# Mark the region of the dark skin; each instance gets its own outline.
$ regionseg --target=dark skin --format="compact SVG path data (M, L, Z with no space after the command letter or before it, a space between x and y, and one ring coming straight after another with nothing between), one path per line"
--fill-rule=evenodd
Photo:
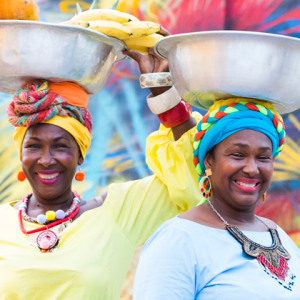
M29 181L33 191L33 195L30 199L27 213L32 217L36 217L40 214L44 214L50 210L55 211L59 209L66 211L70 208L73 199L73 195L71 189L71 185L77 169L84 161L78 145L72 135L63 129L54 125L48 124L38 124L29 128L25 136L22 147L22 168L26 177ZM124 53L137 61L140 67L141 73L166 72L169 70L167 62L161 59L150 48L149 55L142 55L135 51L127 51ZM179 139L184 133L196 125L196 123L193 118L182 124L172 128L175 140ZM39 178L39 172L46 172L53 171L59 173L59 179L56 183L49 185L44 184ZM78 218L84 212L95 208L101 206L103 202L98 199L91 201L87 201L81 200L81 204L79 212L74 219ZM158 96L170 88L151 88L152 95ZM14 206L17 210L20 203L18 202ZM106 199L106 193L102 195L102 199ZM167 34L164 30L163 33Z
M272 151L272 144L269 138L262 133L251 130L242 130L230 136L215 146L212 153L207 154L204 162L206 169L211 169L212 173L210 177L213 190L210 200L214 207L225 220L231 225L237 226L240 230L251 231L268 231L267 227L255 217L255 209L256 205L270 185L273 172ZM186 219L206 226L221 229L226 229L225 225L207 203L196 207L182 214L180 218ZM255 191L244 191L238 183L244 180L252 180L257 181ZM277 228L276 224L270 220L262 218L271 228Z
M22 147L22 168L24 173L32 188L33 194L30 199L27 214L36 218L39 214L43 214L47 211L51 210L55 211L59 209L66 211L70 208L73 198L71 190L71 184L76 172L77 166L83 164L83 158L80 152L78 145L72 135L63 129L57 126L49 124L39 124L30 127L26 133ZM49 185L42 183L39 178L39 173L53 171L60 174L59 179L56 183ZM102 202L96 200L89 202L82 200L80 210L74 219L78 218L83 212L100 206ZM14 206L18 209L19 202Z
M123 53L131 58L137 62L140 68L141 74L150 73L169 72L169 66L167 61L157 56L153 48L149 48L149 55L143 55L136 51L132 50L124 51ZM196 124L195 120L191 117L190 119L183 123L177 126L172 128L172 131L175 141L179 139L183 134L195 126ZM171 88L169 87L161 87L157 88L151 88L150 90L153 96L157 96L165 92ZM166 29L162 28L160 34L166 36L171 35Z

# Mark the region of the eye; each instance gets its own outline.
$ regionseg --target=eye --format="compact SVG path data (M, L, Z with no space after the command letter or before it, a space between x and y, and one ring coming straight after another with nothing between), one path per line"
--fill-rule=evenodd
M233 153L229 156L232 156L236 158L241 158L244 156L240 153Z
M58 143L60 144L56 144L55 147L56 148L69 148L69 147L62 143Z
M37 149L41 147L37 144L31 144L24 147L26 148Z
M260 156L259 159L262 160L272 160L272 157L266 156Z

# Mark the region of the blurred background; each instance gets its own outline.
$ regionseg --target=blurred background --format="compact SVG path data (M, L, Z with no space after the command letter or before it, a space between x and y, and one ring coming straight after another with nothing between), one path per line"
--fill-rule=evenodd
M126 60L115 65L106 85L98 94L90 99L89 108L92 114L94 124L92 145L82 168L86 175L86 180L82 183L74 182L74 189L78 191L85 200L105 192L109 183L133 180L152 174L145 163L145 143L147 135L160 127L157 117L151 113L146 104L146 98L149 92L140 88L138 80L139 70L134 61ZM256 31L286 35L300 38L300 0L137 0L120 0L117 10L128 12L136 16L141 20L147 20L160 23L173 34L210 30L235 30ZM286 231L300 248L300 109L292 114L283 115L286 126L287 134L287 143L279 159L274 163L275 169L272 186L269 190L265 204L260 203L256 210L258 214L273 220ZM16 175L20 167L20 163L12 139L14 127L7 123L5 108L13 96L0 93L0 203L21 199L24 194L31 191L27 182L17 182ZM41 21L55 23L69 20L76 13L76 3L80 4L82 10L88 10L93 0L35 0L41 11ZM132 299L132 284L141 246L136 253L124 284L121 299L126 300ZM99 8L108 8L115 0L104 0L99 2Z

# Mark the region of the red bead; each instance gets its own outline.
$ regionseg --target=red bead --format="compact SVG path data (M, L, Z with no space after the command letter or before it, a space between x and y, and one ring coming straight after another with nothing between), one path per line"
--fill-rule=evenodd
M192 109L190 104L187 103L183 100L181 100L179 104L170 110L158 115L158 117L161 123L167 128L171 128L179 125L185 122L190 119L192 113Z
M23 182L26 178L26 177L23 171L19 171L17 175L17 177L18 181L19 181Z

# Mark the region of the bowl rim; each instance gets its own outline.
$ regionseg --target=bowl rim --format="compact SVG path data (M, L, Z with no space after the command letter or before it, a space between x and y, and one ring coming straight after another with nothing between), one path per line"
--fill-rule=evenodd
M171 48L175 45L182 42L189 40L194 37L220 36L226 36L224 35L231 36L244 36L259 37L275 39L288 40L295 42L300 43L300 39L288 36L270 33L259 32L251 31L229 30L216 30L214 31L205 31L188 33L178 34L173 35L165 37L165 38L160 40L155 44L154 49L157 55L166 60L168 59L168 54Z
M78 26L62 24L58 24L47 22L34 21L18 20L0 20L0 27L4 25L21 25L19 26L26 25L38 27L37 26L41 27L41 26L46 28L49 27L75 32L73 31L92 37L90 38L96 39L101 42L108 44L112 46L114 52L117 56L116 62L123 61L128 57L121 52L129 49L124 42L118 39L108 36L96 31L86 28Z

